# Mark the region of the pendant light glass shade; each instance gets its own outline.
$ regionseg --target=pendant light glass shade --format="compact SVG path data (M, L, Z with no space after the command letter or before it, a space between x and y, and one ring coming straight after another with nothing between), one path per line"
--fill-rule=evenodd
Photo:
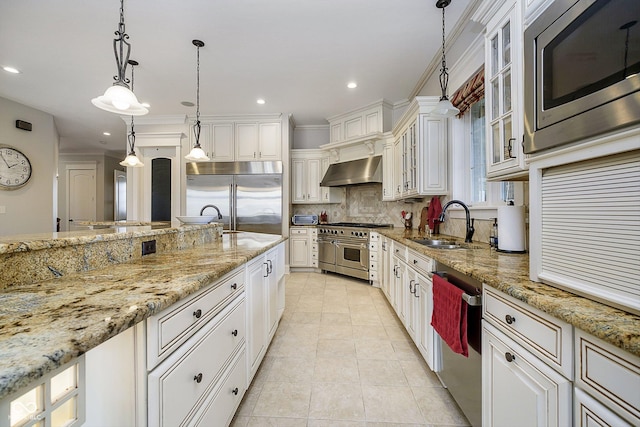
M136 154L134 150L128 154L124 160L119 163L121 165L125 167L143 167L144 165L139 159Z
M92 104L101 109L118 114L135 116L144 115L149 112L147 108L142 105L128 85L129 81L126 77L126 68L129 62L131 44L127 41L129 37L125 30L124 15L124 0L121 0L120 13L120 20L118 25L118 29L115 33L117 37L113 41L113 47L116 60L118 74L114 77L115 83L105 91L103 95L92 99Z
M439 102L431 112L431 116L443 118L455 117L461 111L453 105L448 98L447 94L448 80L449 75L445 56L445 8L450 4L451 0L437 0L436 7L442 9L442 63L439 77L441 90L441 97Z
M199 81L200 72L199 49L204 46L204 42L197 40L193 40L192 44L196 46L197 50L197 84L196 121L193 128L195 144L190 152L184 159L195 162L204 161L209 161L209 158L201 147L199 141L201 130L199 103Z

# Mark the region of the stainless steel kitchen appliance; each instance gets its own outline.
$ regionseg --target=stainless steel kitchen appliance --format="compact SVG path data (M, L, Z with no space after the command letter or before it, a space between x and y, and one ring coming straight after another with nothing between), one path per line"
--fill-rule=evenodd
M292 217L292 225L300 226L304 226L317 225L318 223L318 215L314 214L294 214Z
M225 230L247 231L274 234L282 234L282 161L275 162L209 162L187 163L186 168L187 179L186 192L186 215L199 215L202 208L211 203L219 208Z
M640 23L640 2L636 0L556 0L524 31L524 59L525 81L524 90L525 112L525 127L524 152L530 153L587 138L640 122Z
M323 224L318 230L318 246L319 258L318 267L322 270L341 274L366 280L369 280L369 230L380 228L392 228L391 224L379 224L339 222L341 223Z
M441 337L441 369L437 374L443 384L449 391L460 407L472 426L482 426L482 369L481 346L482 318L482 284L478 281L459 272L443 264L436 262L436 269L434 273L444 278L449 282L465 292L462 296L467 306L467 325L468 357L453 352Z

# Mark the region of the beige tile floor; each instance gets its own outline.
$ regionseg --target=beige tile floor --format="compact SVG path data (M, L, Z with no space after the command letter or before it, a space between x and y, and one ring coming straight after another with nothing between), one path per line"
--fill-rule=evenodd
M447 391L427 366L380 289L371 287L365 282L334 274L292 273L286 277L286 308L275 336L256 375L239 408L232 426L382 427L398 426L469 425Z

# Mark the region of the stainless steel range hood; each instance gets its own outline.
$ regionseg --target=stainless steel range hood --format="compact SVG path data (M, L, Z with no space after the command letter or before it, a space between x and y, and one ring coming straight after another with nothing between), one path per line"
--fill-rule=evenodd
M319 186L328 187L335 187L371 183L382 183L382 171L381 162L382 156L376 156L364 159L360 159L346 162L331 164L321 182Z

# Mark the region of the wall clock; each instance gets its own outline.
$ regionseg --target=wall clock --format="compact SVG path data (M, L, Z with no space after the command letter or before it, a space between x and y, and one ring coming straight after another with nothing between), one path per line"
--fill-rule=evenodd
M0 145L0 190L11 190L19 188L25 185L31 177L32 167L28 158L20 151L10 146L4 145Z

